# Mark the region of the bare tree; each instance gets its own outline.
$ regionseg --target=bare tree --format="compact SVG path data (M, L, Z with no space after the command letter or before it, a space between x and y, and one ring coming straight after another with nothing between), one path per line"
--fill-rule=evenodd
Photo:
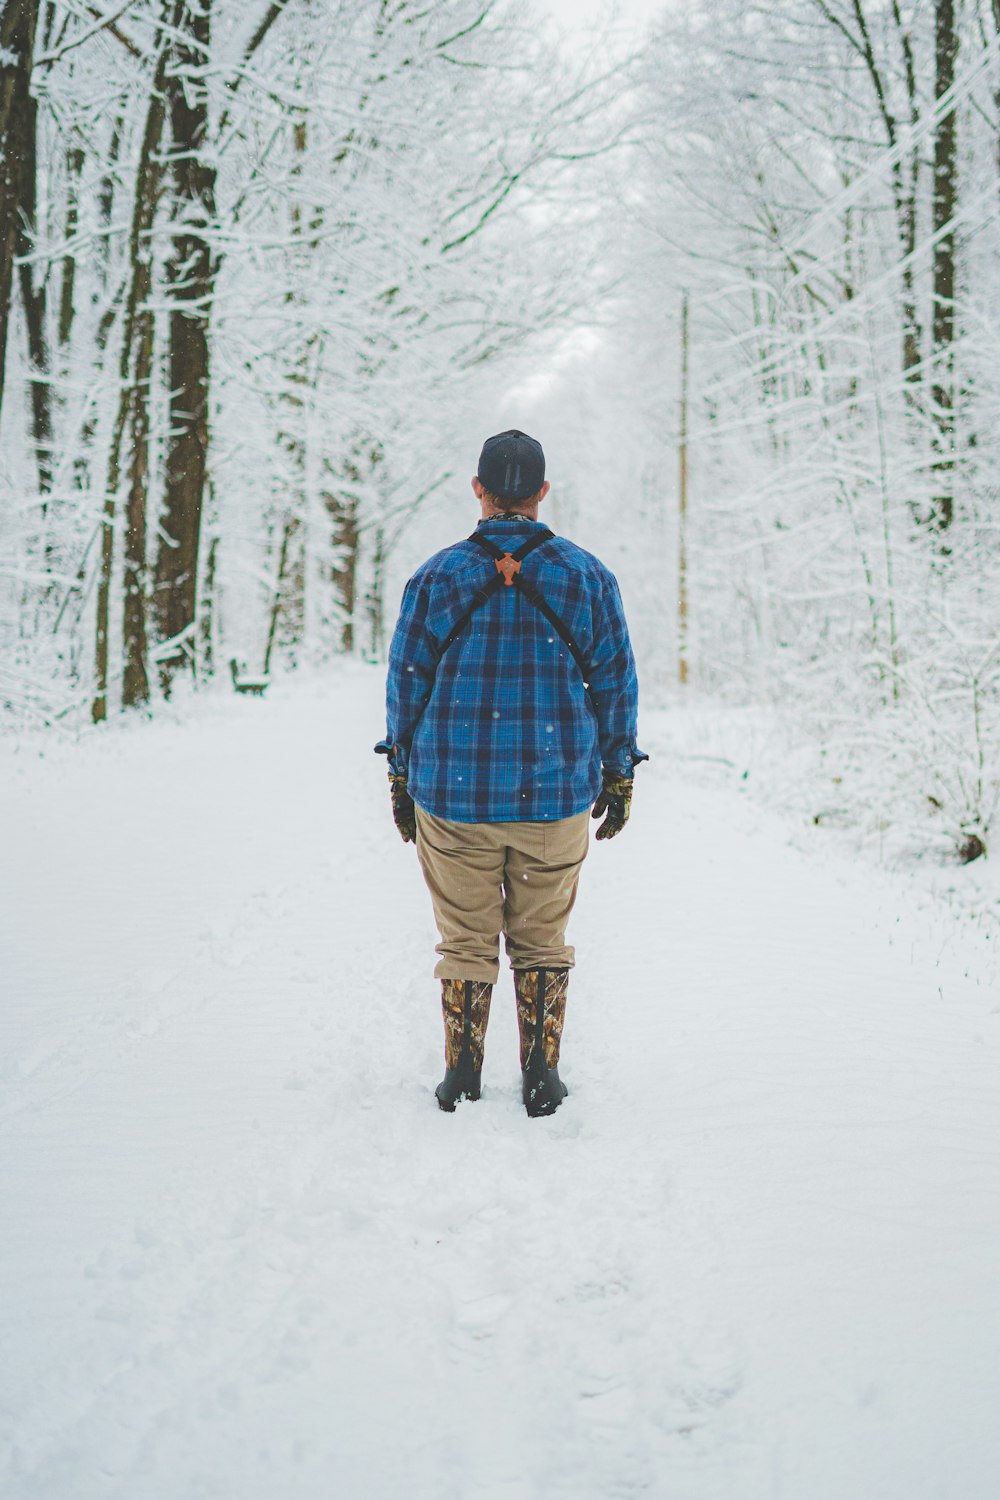
M957 111L953 102L941 109L935 131L932 210L933 253L932 272L932 397L938 452L935 468L936 491L932 509L932 521L936 528L947 531L954 519L954 482L955 404L954 371L956 267L956 238L954 221L958 202L958 144ZM953 94L959 42L954 0L935 0L935 98L939 105Z
M209 326L216 268L208 238L215 221L215 169L205 156L209 129L208 96L203 77L210 55L212 0L177 0L171 20L172 36L166 86L171 132L169 159L174 205L171 253L168 260L170 429L166 459L164 504L155 567L154 594L159 637L170 650L160 657L161 676L166 690L177 665L193 661L198 557L209 444L210 358Z
M48 341L46 329L46 282L36 271L32 256L37 247L37 100L30 86L39 7L36 0L8 0L0 17L0 44L5 62L0 65L0 145L4 157L0 169L0 400L2 404L3 377L10 306L11 269L16 256L19 264L19 277L28 347L32 422L38 489L43 495L50 490L52 477L52 412Z
M168 54L165 36L161 30L149 91L148 103L136 169L132 216L128 245L128 271L119 360L119 394L110 443L102 522L102 533L96 615L95 688L91 714L95 723L108 718L109 619L114 557L115 526L125 434L132 438L124 564L123 649L125 660L124 702L130 706L148 699L146 660L146 508L148 492L148 404L152 357L153 317L149 302L152 286L153 250L151 236L161 189L162 169L159 153L165 118L164 88Z
M37 0L3 0L0 16L0 410L2 408L15 259L22 243L23 229L21 213L26 194L24 177L33 165L34 147L32 135L37 121L30 90L39 6Z

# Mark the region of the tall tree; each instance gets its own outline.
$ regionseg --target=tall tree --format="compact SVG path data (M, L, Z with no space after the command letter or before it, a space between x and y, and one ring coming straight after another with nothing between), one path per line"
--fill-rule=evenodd
M30 153L26 135L34 120L29 107L31 74L38 14L38 0L3 0L0 16L0 406L2 410L7 344L13 285L13 271L19 232L19 210L22 197L22 175Z
M30 251L35 221L37 132L37 103L30 90L39 8L38 0L4 0L0 16L0 405L2 409L15 258L22 257L19 276L24 304L32 372L32 402L39 489L48 490L51 472L51 430L48 388L44 381L47 365L44 323L44 287L36 284L32 267L24 258Z
M212 0L176 0L172 22L172 43L166 85L171 131L169 165L173 189L172 246L166 269L169 316L169 412L164 501L154 573L155 610L161 644L169 649L159 655L161 679L166 692L177 669L196 663L195 636L198 590L198 566L210 436L212 306L221 259L209 242L216 220L216 168L209 148L210 118L206 76L211 55ZM227 84L234 96L247 66L290 1L272 0L242 52L242 67ZM228 109L222 116L219 133L229 121Z
M942 531L950 527L954 517L955 427L954 351L955 337L956 246L954 221L958 199L958 144L957 111L952 95L959 44L954 0L935 0L935 98L941 111L937 121L934 145L932 212L933 246L932 281L932 400L938 455L935 464L936 489L932 510L932 523Z
M921 117L912 31L898 0L890 0L887 18L889 37L881 47L874 25L882 13L880 5L857 0L811 0L825 20L843 37L862 63L870 85L892 165L889 169L899 251L902 328L902 364L908 401L917 405L921 381L922 333L918 311L917 276L914 257L918 237L921 154L916 131ZM899 87L894 87L894 73L901 74ZM908 142L903 136L903 127L910 132Z
M162 180L160 152L165 112L164 96L167 49L161 30L136 170L132 217L128 245L129 259L119 362L119 395L110 444L102 520L102 534L96 614L95 689L91 713L95 723L108 718L109 626L117 504L124 442L128 433L133 444L129 466L129 489L124 565L123 649L125 660L125 704L140 703L148 697L146 662L146 511L148 482L148 405L154 319L149 304L152 282L152 233Z
M199 545L208 456L211 367L209 328L216 267L208 237L215 220L216 169L207 158L209 107L204 75L210 54L212 0L177 0L172 20L173 33L166 85L171 134L169 165L173 188L174 216L166 270L169 304L169 413L164 502L155 567L155 610L161 642L173 644L173 653L163 659L160 670L166 690L177 667L193 659Z

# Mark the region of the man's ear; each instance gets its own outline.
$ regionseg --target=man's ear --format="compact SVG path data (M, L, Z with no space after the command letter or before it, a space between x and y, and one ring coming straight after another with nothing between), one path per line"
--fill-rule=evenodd
M548 481L544 481L537 495L537 501L540 502L546 497L550 490L550 484Z
M471 485L474 493L477 499L482 499L483 487L477 476L473 476L471 480Z

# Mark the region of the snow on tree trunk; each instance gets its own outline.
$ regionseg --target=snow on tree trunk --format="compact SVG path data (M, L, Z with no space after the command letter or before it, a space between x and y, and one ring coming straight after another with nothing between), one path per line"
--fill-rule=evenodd
M208 459L211 380L210 324L216 265L207 237L215 220L216 171L204 157L208 134L208 97L202 76L210 58L211 0L179 0L173 16L174 36L166 82L171 131L169 162L175 197L171 252L167 262L167 290L169 301L169 431L167 440L164 507L159 522L159 543L155 567L155 606L160 642L169 649L158 658L165 691L179 667L195 664L194 638L199 548Z

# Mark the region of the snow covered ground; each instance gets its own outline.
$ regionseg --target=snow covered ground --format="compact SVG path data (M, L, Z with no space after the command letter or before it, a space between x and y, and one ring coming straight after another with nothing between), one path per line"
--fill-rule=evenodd
M505 974L494 1004L483 1102L443 1116L431 1097L442 1049L430 912L415 861L390 824L383 767L369 752L382 727L380 674L362 668L275 687L267 701L209 700L187 721L115 728L77 746L50 738L0 746L0 977L1 981L0 1494L7 1500L330 1500L615 1500L994 1500L1000 1491L1000 1006L990 939L909 903L906 882L792 843L782 821L731 788L700 784L659 748L684 730L647 714L633 821L620 840L591 849L572 935L578 950L563 1053L572 1098L552 1120L528 1121L519 1103L512 987Z

